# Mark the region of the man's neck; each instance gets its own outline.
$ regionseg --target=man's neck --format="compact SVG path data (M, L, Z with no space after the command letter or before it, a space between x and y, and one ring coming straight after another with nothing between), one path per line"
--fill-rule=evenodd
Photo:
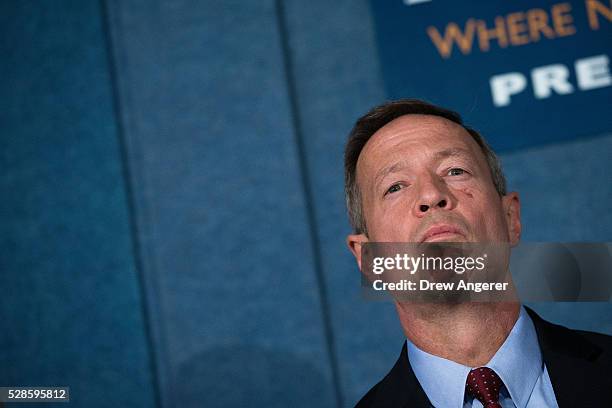
M513 302L498 302L494 303L465 303L456 305L434 304L396 303L401 324L408 339L420 349L428 353L471 367L482 366L489 362L508 336L519 316L520 304Z

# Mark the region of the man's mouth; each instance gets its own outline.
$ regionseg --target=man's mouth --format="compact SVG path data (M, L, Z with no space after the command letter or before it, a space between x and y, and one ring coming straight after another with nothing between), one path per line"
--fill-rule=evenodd
M461 237L465 239L465 236L462 230L455 226L448 224L439 224L431 227L425 231L420 240L420 242L435 242L452 240Z

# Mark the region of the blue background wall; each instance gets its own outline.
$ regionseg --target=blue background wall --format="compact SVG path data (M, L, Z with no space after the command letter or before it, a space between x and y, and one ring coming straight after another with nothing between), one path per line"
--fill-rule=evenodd
M402 334L391 303L365 303L360 297L359 274L343 240L348 230L342 190L342 154L345 137L357 117L387 97L381 72L371 9L366 1L126 1L1 2L0 6L1 93L0 182L0 343L0 385L70 385L72 405L82 407L351 406L390 368L401 348ZM612 178L608 169L612 151L612 134L600 133L574 140L530 146L501 155L511 188L521 191L526 241L611 241ZM548 319L573 326L612 334L611 304L548 304L533 305Z

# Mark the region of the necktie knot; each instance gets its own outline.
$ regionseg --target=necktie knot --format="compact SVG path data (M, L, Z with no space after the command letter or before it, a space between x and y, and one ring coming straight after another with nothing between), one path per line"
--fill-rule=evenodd
M481 367L471 370L466 381L466 389L467 393L481 402L485 408L501 408L499 401L499 393L503 383L498 375L491 369L487 367Z

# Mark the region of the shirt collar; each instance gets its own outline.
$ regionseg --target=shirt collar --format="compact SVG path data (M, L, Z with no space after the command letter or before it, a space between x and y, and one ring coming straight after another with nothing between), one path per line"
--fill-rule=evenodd
M542 372L542 358L534 325L522 306L519 317L505 341L486 366L492 369L500 376L517 408L525 408L537 380ZM434 406L444 406L462 408L464 403L465 382L468 374L472 368L422 351L407 339L407 351L410 364L423 389Z
M534 325L524 308L521 307L519 318L508 337L490 361L486 366L492 369L500 376L517 408L525 408L536 383L543 370L542 365L542 357Z
M407 339L407 350L409 362L415 375L430 401L436 407L462 408L464 400L465 382L468 374L471 369L468 367L447 359L433 355L419 349L411 341Z

